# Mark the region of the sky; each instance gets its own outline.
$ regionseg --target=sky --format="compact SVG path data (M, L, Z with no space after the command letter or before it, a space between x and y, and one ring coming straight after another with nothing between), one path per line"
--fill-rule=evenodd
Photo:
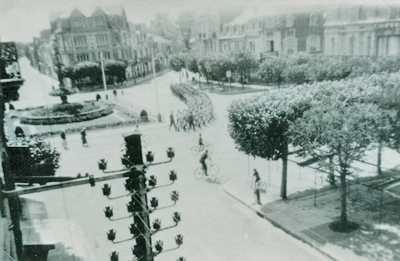
M299 0L0 0L0 41L32 42L34 37L38 37L41 30L50 28L49 19L49 12L63 11L74 7L83 8L107 5L119 5L124 7L129 21L135 23L145 23L150 26L150 21L154 19L156 13L161 12L168 13L170 18L175 19L180 12L187 10L198 12L203 12L209 9L223 9L233 5L237 5L245 7L258 6L264 10L272 9L277 6L283 6L290 10L296 10L295 6L300 6L304 8L314 5L332 5L332 3L359 3L363 2L383 4L398 4L400 0Z

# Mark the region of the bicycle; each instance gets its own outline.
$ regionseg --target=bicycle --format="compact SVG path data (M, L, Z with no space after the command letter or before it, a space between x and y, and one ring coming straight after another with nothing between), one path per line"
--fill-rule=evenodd
M268 186L267 183L261 180L256 183L256 189L258 189L262 192L265 193ZM248 180L248 187L253 188L252 185L253 187L253 177L251 176Z
M212 153L214 151L214 147L213 145L208 143L204 143L204 145L203 146L197 145L192 147L191 150L192 154L195 156L199 154L199 153L204 151L207 150L208 150L209 153Z
M219 166L216 164L213 163L209 165L208 170L208 176L217 182L220 182L221 175L219 173ZM198 180L202 179L205 175L205 172L203 168L201 167L200 167L196 169L194 173L195 178Z

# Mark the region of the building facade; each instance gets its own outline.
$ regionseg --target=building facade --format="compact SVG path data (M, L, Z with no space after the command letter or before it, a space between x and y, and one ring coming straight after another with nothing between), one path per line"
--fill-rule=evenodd
M400 6L374 5L353 5L351 6L339 6L327 12L327 19L325 25L325 54L330 55L363 56L377 56L400 55Z
M100 56L102 52L105 59L132 59L133 57L130 45L129 27L125 12L122 7L110 7L104 8L96 7L94 10L84 13L76 8L70 11L54 14L50 16L51 32L54 36L55 41L62 56L62 64L69 65L84 61L100 61Z

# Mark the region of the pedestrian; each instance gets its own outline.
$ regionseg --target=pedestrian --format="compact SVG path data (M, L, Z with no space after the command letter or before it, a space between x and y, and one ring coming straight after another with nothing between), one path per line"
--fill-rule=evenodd
M62 148L63 147L65 149L67 149L67 145L66 134L65 130L61 130Z
M9 105L9 110L15 110L15 108L10 102Z
M261 205L260 196L260 189L258 185L258 184L261 179L259 175L259 174L255 168L254 170L252 184L253 192L254 190L254 195L256 203L257 204Z
M143 78L145 78L146 74L145 69L143 72Z
M121 94L123 97L124 93L123 90L121 90Z
M188 129L189 131L192 126L194 131L195 131L194 118L193 114L192 113L191 111L188 117L189 126Z
M85 148L86 147L88 146L86 135L86 129L87 128L83 127L80 133L81 134L82 144Z
M101 98L100 94L96 94L96 101L99 101Z
M115 88L114 87L113 93L116 99L117 95L117 92Z
M177 130L177 126L176 126L174 118L173 111L171 111L170 118L170 122L169 131L172 125L176 128L174 129Z

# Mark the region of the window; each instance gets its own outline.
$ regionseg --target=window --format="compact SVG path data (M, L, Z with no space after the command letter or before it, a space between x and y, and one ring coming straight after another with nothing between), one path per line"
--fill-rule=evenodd
M74 42L75 46L85 46L87 45L86 40L86 36L75 36L74 38Z
M321 50L321 46L320 48L321 42L321 37L317 35L312 35L308 37L307 38L307 50L312 53L313 52L317 52Z
M271 41L267 41L267 51L270 52L274 52L274 42L272 39Z
M97 45L101 45L108 44L108 35L96 35L96 41Z
M314 26L314 27L319 25L319 19L320 21L319 16L318 14L311 14L310 19L310 26Z
M355 36L354 38L353 36L349 38L349 55L353 55L354 54L355 40Z
M115 34L114 37L114 39L116 43L120 43L120 36L117 34Z
M290 54L295 52L296 49L297 51L297 45L296 47L297 42L295 38L293 37L285 37L283 47L284 53Z
M111 59L111 57L110 52L103 52L103 58L106 59Z
M335 50L335 38L332 37L331 40L331 55L336 55Z
M72 22L72 27L79 28L79 27L83 27L83 23L82 19L78 18L80 19L73 19Z
M292 27L294 26L294 22L295 18L293 14L289 14L286 19L286 27Z
M83 54L77 54L77 60L81 62L82 61L89 61L89 54L85 53Z
M94 21L95 26L104 26L105 24L104 19L101 17L96 17L95 16Z
M113 58L115 59L119 59L120 58L119 55L118 50L114 50L113 53Z

